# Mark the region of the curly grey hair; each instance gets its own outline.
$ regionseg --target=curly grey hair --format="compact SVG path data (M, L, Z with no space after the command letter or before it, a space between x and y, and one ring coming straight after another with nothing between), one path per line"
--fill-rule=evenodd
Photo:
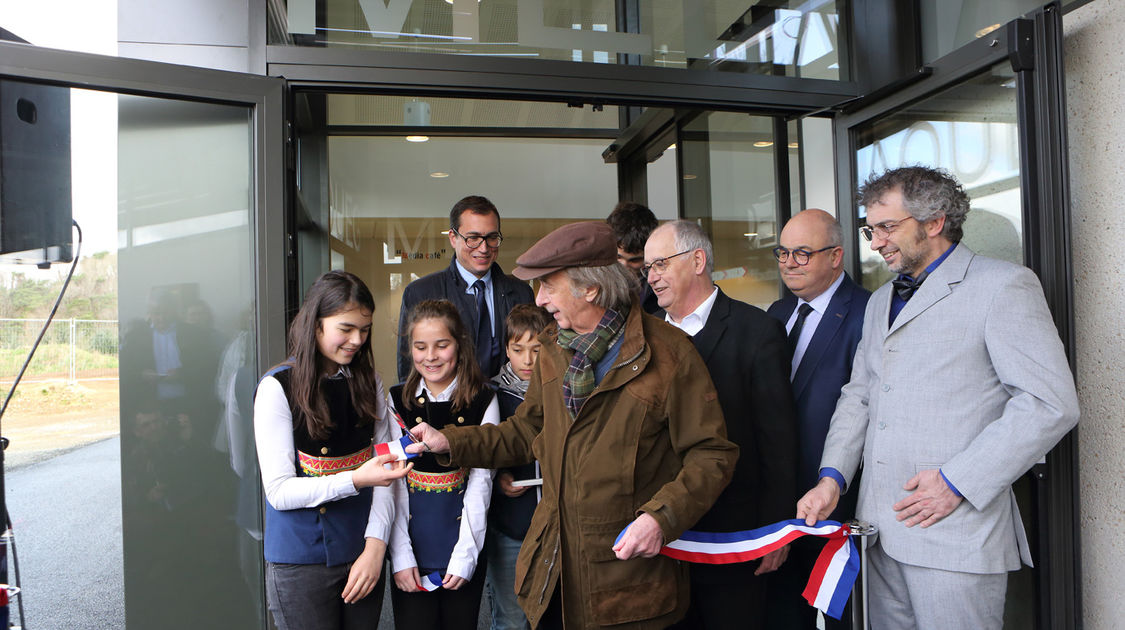
M868 179L857 191L857 203L866 206L879 201L888 193L897 190L902 193L904 208L920 223L945 215L943 234L950 242L959 243L963 236L963 226L970 208L970 200L960 184L953 176L943 169L920 166L911 166L891 170Z

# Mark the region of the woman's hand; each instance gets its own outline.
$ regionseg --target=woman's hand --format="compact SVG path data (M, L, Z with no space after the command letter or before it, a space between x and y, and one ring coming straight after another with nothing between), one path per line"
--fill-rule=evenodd
M386 547L385 542L374 538L367 538L364 550L352 564L349 570L348 579L341 595L345 603L350 604L355 603L369 595L378 582L381 572Z
M352 472L352 482L357 489L375 486L388 486L394 481L403 477L412 469L414 463L408 463L396 460L396 456L388 453L369 460ZM385 468L385 464L393 464L390 469Z
M419 592L421 579L417 567L411 567L394 573L394 581L398 589L404 592Z
M451 590L457 590L469 582L469 581L462 577L452 574L446 574L443 578L442 585L444 589Z

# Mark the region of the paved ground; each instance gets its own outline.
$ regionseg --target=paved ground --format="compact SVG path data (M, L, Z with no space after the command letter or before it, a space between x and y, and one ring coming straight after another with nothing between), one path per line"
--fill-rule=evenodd
M119 439L112 438L7 473L5 483L19 560L26 618L23 625L25 629L109 630L124 627L121 497Z

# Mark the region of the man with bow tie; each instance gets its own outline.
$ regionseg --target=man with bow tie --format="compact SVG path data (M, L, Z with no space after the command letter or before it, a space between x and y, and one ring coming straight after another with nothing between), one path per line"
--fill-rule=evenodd
M878 526L879 534L868 555L871 628L1002 628L1007 573L1032 560L1011 485L1078 422L1079 412L1073 378L1038 280L1028 268L977 255L960 242L970 200L957 181L943 171L917 166L892 170L869 180L860 188L858 202L867 208L867 223L860 231L898 277L871 295L851 376L835 409L821 460L819 482L797 503L797 516L811 523L830 514L863 460L863 480L859 483L857 517Z

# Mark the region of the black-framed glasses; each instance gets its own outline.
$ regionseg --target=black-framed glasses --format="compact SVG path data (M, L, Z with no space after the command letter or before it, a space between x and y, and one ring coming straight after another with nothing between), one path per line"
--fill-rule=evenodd
M498 248L501 244L503 240L502 234L498 232L491 233L486 235L474 234L465 235L461 233L456 229L453 229L453 232L463 239L466 245L471 249L475 249L483 243L487 243L488 247L493 248Z
M779 246L772 249L772 253L779 263L785 264L791 255L797 265L802 266L807 265L813 255L835 249L837 246L830 246L812 251L800 248L791 250L784 247Z
M886 238L898 228L901 223L908 220L916 220L912 215L899 220L885 221L872 226L865 225L858 228L860 233L866 241L873 241L873 236L877 236L882 239Z
M641 271L645 276L649 275L651 269L656 271L657 275L661 275L667 270L668 261L684 254L694 251L693 249L688 249L664 258L658 258L642 266Z

